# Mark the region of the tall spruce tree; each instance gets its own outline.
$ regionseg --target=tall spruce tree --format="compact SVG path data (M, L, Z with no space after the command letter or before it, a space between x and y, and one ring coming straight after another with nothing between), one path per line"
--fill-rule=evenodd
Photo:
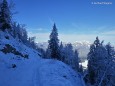
M3 0L0 7L0 28L3 32L5 29L11 29L11 16L8 4L7 0Z
M61 59L60 56L59 44L58 33L55 23L54 24L53 29L50 35L50 40L48 41L49 45L48 46L48 50L50 50L51 54L51 58L60 60Z

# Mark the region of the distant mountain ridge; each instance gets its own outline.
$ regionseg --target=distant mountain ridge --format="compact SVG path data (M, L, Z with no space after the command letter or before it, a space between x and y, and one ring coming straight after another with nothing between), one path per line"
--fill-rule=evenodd
M88 54L91 43L88 41L84 40L82 41L77 41L74 43L72 43L74 51L76 49L77 49L79 53L79 57L85 59L87 58L87 54ZM44 42L36 44L41 48L45 50L47 49L48 43L49 42ZM64 42L63 41L63 45L66 45L68 43Z
M82 41L77 41L74 43L73 44L73 48L78 50L79 54L79 57L82 59L80 60L84 59L83 60L87 58L87 55L89 51L91 43L88 41L84 41L86 40Z

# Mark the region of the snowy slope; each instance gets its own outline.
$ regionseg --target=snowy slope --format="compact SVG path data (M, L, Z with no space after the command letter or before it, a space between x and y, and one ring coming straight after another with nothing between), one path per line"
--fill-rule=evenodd
M36 67L33 66L35 65L34 62L38 63L36 62L40 59L39 54L39 53L34 50L27 47L28 46L23 45L23 43L19 42L18 38L17 40L12 37L8 32L1 32L0 30L0 78L1 76L0 81L0 86L32 86L33 83L32 82L33 75L34 71L33 71ZM13 64L17 65L15 66L17 67L13 68Z
M84 84L80 75L71 69L70 67L63 63L59 61L53 60L45 60L40 58L39 53L34 50L30 48L29 48L22 43L18 40L14 39L11 35L6 32L5 33L1 32L0 33L0 78L0 86L84 86ZM14 63L16 67L13 67L13 65Z

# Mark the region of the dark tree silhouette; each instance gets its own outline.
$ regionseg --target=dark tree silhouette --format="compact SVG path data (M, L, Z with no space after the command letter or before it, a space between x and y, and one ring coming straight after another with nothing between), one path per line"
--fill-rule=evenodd
M60 54L59 45L58 32L55 24L54 23L53 29L50 35L50 40L48 41L49 45L48 46L48 50L50 50L51 54L51 58L57 59L60 60Z
M3 0L2 4L1 2L0 11L0 28L3 32L5 29L11 29L11 14L10 13L12 12L10 12L7 0Z

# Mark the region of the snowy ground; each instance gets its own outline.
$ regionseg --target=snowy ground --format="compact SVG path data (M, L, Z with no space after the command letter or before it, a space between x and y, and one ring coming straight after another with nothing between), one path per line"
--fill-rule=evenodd
M40 86L84 86L83 82L82 81L81 76L74 71L69 67L63 63L55 60L41 60L40 65L38 69L39 72L36 74L38 74L40 79L39 78L39 82Z
M39 55L36 51L32 49L27 47L18 41L12 38L9 34L0 32L0 86L85 86L81 76L79 73L77 73L70 68L70 67L63 63L59 61L54 60L42 59L41 59ZM15 53L10 53L5 53L1 51L2 49L7 48L5 45L8 44L17 50L16 51L16 52L20 52L23 55L27 54L28 55L28 59L20 56L21 55L15 55ZM12 68L12 64L16 64L16 67L14 68ZM9 36L9 39L4 38L7 36ZM13 51L11 50L13 52L15 51L13 49Z
M9 68L4 65L5 64L0 64L1 68L0 69L0 76L3 78L0 78L0 86L84 86L84 84L81 78L82 77L66 65L64 63L57 61L51 60L47 60L37 59L39 60L32 63L31 60L24 61L24 60L19 62L21 62L20 65L17 66L17 68Z

